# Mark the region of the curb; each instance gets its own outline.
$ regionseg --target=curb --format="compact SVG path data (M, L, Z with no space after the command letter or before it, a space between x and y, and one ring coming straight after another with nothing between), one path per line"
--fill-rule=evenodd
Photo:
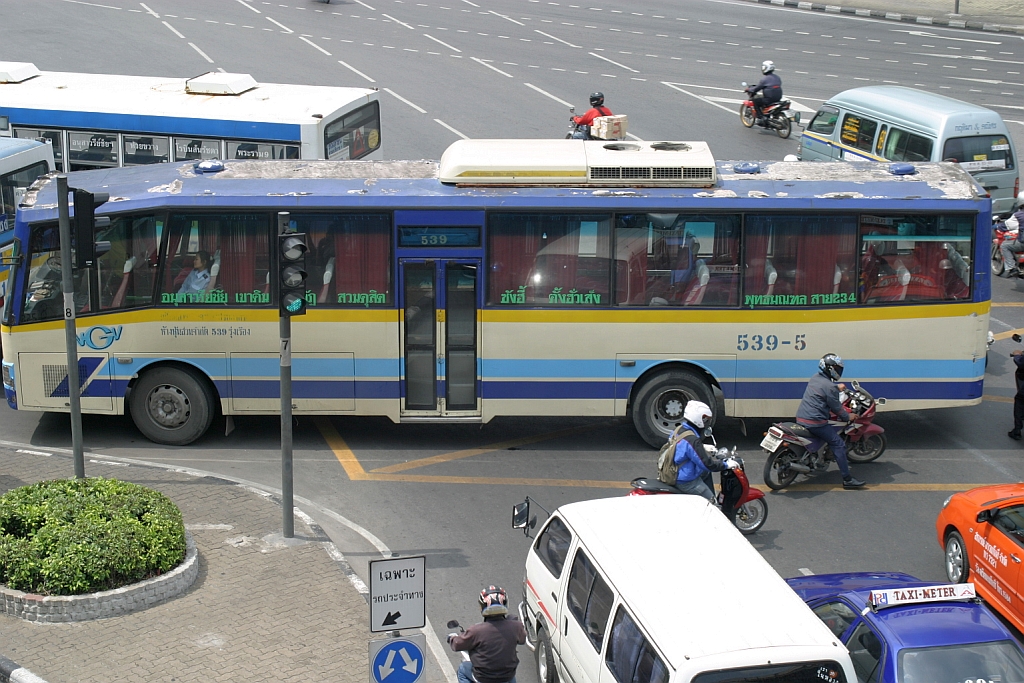
M47 683L44 679L40 678L14 662L0 655L0 683Z
M790 7L798 9L873 18L922 25L931 25L957 29L965 29L1019 35L1024 35L1024 26L1014 26L970 20L959 20L913 15L851 7L825 4L814 2L805 2L798 0L746 0L760 4Z

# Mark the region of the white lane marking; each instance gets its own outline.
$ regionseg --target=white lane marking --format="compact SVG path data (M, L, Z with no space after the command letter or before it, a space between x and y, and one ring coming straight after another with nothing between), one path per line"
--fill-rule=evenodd
M933 38L963 42L968 42L995 45L1002 45L1002 41L996 41L960 38L935 34L929 32L923 31L899 29L890 29L894 32L903 33L920 37Z
M539 30L535 30L535 32L559 42L567 45L574 48L580 48L583 46L576 45L570 42L561 39Z
M411 30L415 30L414 27L391 16L387 14L382 13L382 16Z
M805 576L810 576L814 575L814 572L810 570L811 569L804 567L806 568L798 568L798 571Z
M469 0L461 0L465 3L478 8L481 6L477 5Z
M293 30L285 26L279 22L269 17L266 17L267 20L273 23L281 28L288 33L294 33Z
M1001 85L1024 86L1024 84L999 80L985 79L962 77L952 77L948 76L945 78L956 80L960 80L983 83L995 85Z
M328 56L332 56L331 53L326 50L312 41L305 37L300 36L300 39L310 45L324 54Z
M662 84L685 94L699 100L728 112L734 114L733 110L723 105L712 101L702 96L679 87L672 83L663 81Z
M462 51L428 34L422 34L426 37L460 54Z
M631 133L626 132L626 136L636 141L643 142L643 139Z
M397 99L403 102L414 109L422 113L427 113L425 110L407 99L399 95L393 91L389 88L383 88L383 90L387 92Z
M211 530L232 530L234 525L226 524L218 524L210 523L206 524L201 523L197 524L186 524L185 528L190 531Z
M81 0L63 0L66 2L77 4L81 4L85 5L118 10L120 10L123 8L117 7L104 5L95 3L85 2Z
M705 100L712 102L719 102L729 104L742 104L745 100L742 98L731 98L711 96L702 96ZM791 108L797 111L809 113L813 113L818 110L806 106L800 103L792 101L791 97Z
M262 12L254 7L253 7L243 0L237 0L239 3L253 11L258 14L262 14Z
M187 43L200 55L210 63L214 63L214 60L211 58L192 42Z
M525 26L526 25L508 16L490 10L489 13L494 14L494 15L507 20L511 22L521 26Z
M1004 119L1004 121L1017 124L1024 125L1024 121L1023 121Z
M184 39L185 37L172 26L167 22L164 20L161 22L170 30L176 35L180 38Z
M343 61L339 60L338 63L347 68L368 81L374 84L376 81L359 70Z
M469 139L469 137L465 135L446 123L439 119L434 119L434 121L445 128L454 133L463 139Z
M160 15L158 14L146 5L144 3L140 3L141 6L149 13L155 17L159 19Z
M25 449L17 449L16 452L21 453L49 457L53 454L47 452Z
M546 91L530 83L524 83L525 86L530 88L535 91L561 104L568 107L573 107L574 105L562 99L557 97Z
M507 77L511 78L514 77L510 74L489 64L481 59L475 57L471 57L472 60L477 62L492 70L497 72Z
M364 2L360 0L356 0L354 1L372 11L376 11L374 7L372 7Z
M595 53L596 52L589 52L589 54L603 60L620 67L628 71L635 73L639 73L639 71L631 68L608 58Z
M105 461L104 460L90 459L89 462L96 464L102 464L110 466L121 467L129 467L128 463L120 463Z

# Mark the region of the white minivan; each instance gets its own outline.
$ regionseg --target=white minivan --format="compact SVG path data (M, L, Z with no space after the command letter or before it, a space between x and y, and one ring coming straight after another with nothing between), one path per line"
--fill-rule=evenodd
M554 511L535 538L525 563L524 598L519 609L535 653L540 683L750 683L775 680L790 683L856 683L857 677L847 649L718 510L698 496L625 496L568 504ZM529 530L529 500L513 509L513 526Z
M955 161L972 174L993 199L993 214L1012 213L1014 200L1020 191L1017 159L1007 127L998 113L989 109L937 94L900 86L884 85L855 88L842 92L825 102L806 127L801 137L797 156L802 160L938 161Z

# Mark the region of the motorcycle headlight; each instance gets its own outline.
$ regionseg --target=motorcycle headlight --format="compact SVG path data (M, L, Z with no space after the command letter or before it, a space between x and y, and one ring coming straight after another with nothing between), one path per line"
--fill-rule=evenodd
M942 509L946 508L950 502L953 496L951 494L950 496L946 498L942 505Z

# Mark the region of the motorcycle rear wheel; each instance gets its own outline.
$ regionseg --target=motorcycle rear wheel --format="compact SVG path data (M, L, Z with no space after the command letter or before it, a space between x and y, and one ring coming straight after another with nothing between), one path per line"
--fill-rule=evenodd
M851 442L847 450L847 457L851 462L860 463L867 463L876 460L884 451L887 445L887 441L884 433L866 435L860 440L855 442Z
M767 516L767 504L763 498L759 498L744 504L737 509L734 514L733 523L742 534L747 535L751 535L760 529L765 523Z
M783 114L781 114L775 117L775 125L778 136L783 139L786 139L790 136L792 128L792 124L789 118Z
M798 476L798 472L788 467L789 463L796 459L795 454L787 448L771 454L766 461L763 475L765 484L773 490L780 490L792 484Z
M742 103L739 112L741 122L745 127L750 128L754 125L755 121L754 111L752 107Z
M1003 273L1004 265L999 247L993 244L991 259L991 272L993 276L999 276Z

